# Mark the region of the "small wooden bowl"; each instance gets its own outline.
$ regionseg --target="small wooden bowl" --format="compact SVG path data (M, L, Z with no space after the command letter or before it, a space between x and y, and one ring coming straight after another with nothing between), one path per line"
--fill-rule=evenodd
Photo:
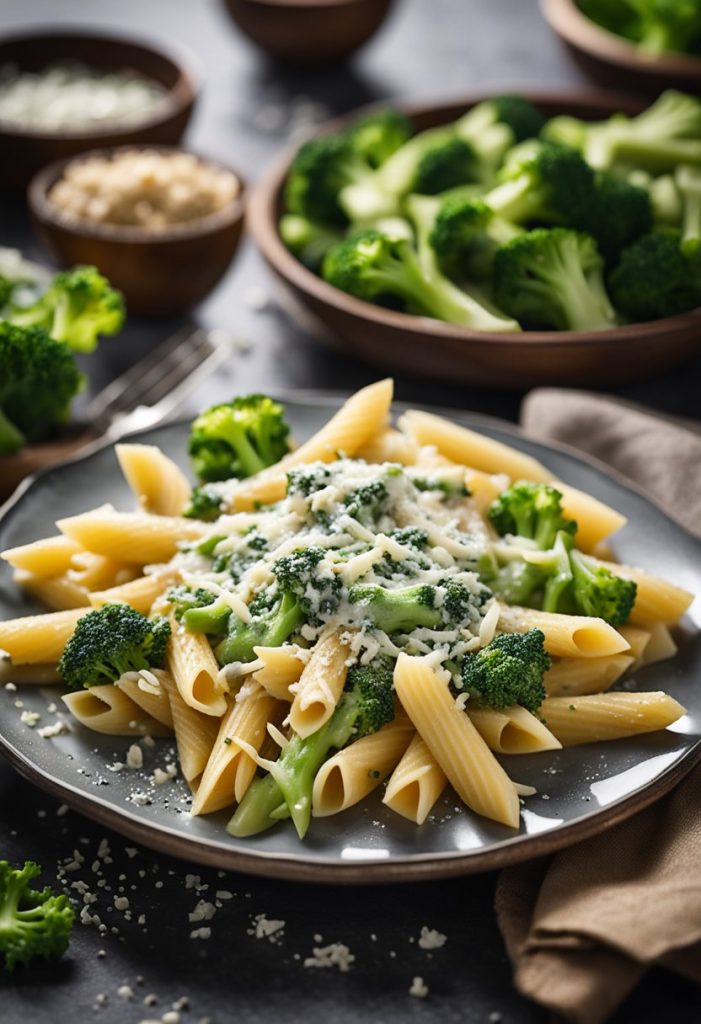
M75 131L40 132L32 129L25 130L0 120L0 189L24 191L31 176L49 162L70 157L93 148L145 143L171 145L178 143L190 119L199 90L199 75L191 58L143 41L115 36L62 31L54 33L11 34L0 38L0 65L13 64L23 71L38 71L55 62L75 61L97 70L133 70L165 87L167 94L163 104L142 120L121 127L115 124Z
M292 64L317 65L330 64L344 59L361 47L375 34L387 15L394 0L224 0L226 9L240 30L261 49L277 60Z
M631 42L601 27L583 14L575 0L541 0L541 9L546 20L583 70L599 84L655 95L667 88L676 88L697 94L701 93L701 57L668 51L659 55L648 54L640 50Z
M302 265L286 248L278 233L278 220L283 207L283 189L295 151L288 151L268 172L250 196L247 226L280 285L293 314L323 335L337 339L358 356L384 369L474 385L521 388L547 384L597 385L618 384L650 376L701 349L701 311L597 332L524 331L516 334L471 331L435 320L384 309L353 297L332 286ZM613 94L599 93L579 94L527 93L528 98L548 116L567 114L587 119L603 119L618 111L634 115L642 110L639 102ZM403 108L419 130L451 122L486 96L472 96L446 105ZM357 111L353 118L337 120L326 127L324 131L341 130L359 115Z
M171 314L189 309L205 298L219 281L231 263L238 248L244 224L244 180L233 170L241 189L232 203L212 215L171 227L165 231L151 232L134 227L92 223L67 217L48 199L48 193L72 161L97 156L113 156L119 149L91 151L81 157L56 162L41 170L30 183L28 194L30 210L37 233L57 260L63 265L90 264L97 266L117 289L123 292L129 312L138 315L156 315ZM149 147L165 152L182 152L172 147ZM205 162L223 168L219 162L196 155Z

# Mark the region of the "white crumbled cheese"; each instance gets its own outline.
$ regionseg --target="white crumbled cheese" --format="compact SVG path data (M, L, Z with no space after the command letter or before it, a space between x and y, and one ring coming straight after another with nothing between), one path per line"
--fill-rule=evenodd
M8 682L4 684L4 689L9 692L16 692L17 688L16 684L12 682Z
M157 1005L158 1001L157 997L154 993L150 993L145 996L143 1000L144 1005L149 1007Z
M213 918L216 912L216 908L210 901L199 900L194 909L188 916L188 921L192 923L209 920Z
M211 927L205 926L194 930L190 932L189 939L199 939L206 940L211 937Z
M467 691L465 691L457 696L455 700L455 705L459 710L464 711L470 695Z
M336 942L323 947L314 947L312 956L305 958L302 965L306 968L328 968L337 967L340 972L344 973L349 971L356 958L345 944Z
M181 1014L176 1010L170 1010L163 1014L161 1018L161 1024L180 1024L181 1020Z
M173 763L168 763L164 770L158 767L154 770L153 779L155 785L162 785L174 779L177 775L177 766Z
M68 805L64 803L60 805L56 810L56 816L60 817L65 815L69 810Z
M133 989L127 984L122 984L117 990L117 996L122 999L126 1001L133 999L134 995Z
M173 1011L179 1011L188 1009L190 1004L188 996L181 996L180 998L173 1002L171 1007Z
M445 944L447 940L447 936L434 929L431 929L426 926L422 926L418 943L419 947L425 950L430 950L442 948Z
M424 982L422 976L415 976L412 981L412 983L408 991L410 996L418 998L425 998L429 992L428 986Z
M113 901L115 908L119 911L125 911L129 909L130 903L129 898L125 896L115 896Z
M276 942L281 936L286 924L284 920L269 919L263 914L258 914L253 919L253 928L249 929L248 933L254 935L256 939L267 939L272 942Z
M215 892L215 898L219 900L229 900L233 898L233 893L227 890L220 889Z
M38 735L42 738L47 739L52 738L70 732L70 730L66 722L59 720L53 724L42 727L37 730Z
M40 720L41 717L39 713L28 711L23 711L19 720L30 728L34 728Z
M126 761L127 767L134 769L139 769L143 767L143 752L141 748L138 744L134 743L129 748L127 752Z
M121 771L125 768L125 764L117 761L107 765L108 770L114 773L117 773Z

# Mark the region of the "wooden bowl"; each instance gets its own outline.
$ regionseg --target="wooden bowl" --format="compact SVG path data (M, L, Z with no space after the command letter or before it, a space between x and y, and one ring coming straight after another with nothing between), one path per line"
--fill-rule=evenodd
M282 298L307 327L338 340L358 356L387 370L406 372L443 380L488 386L522 388L545 384L599 385L618 384L650 376L701 349L701 311L598 332L525 331L515 334L472 331L436 320L384 309L353 297L332 286L302 265L287 249L279 236L277 224L283 207L282 193L294 152L289 150L267 173L249 198L248 228L282 288ZM528 92L527 96L549 117L561 113L588 119L606 118L616 110L633 115L641 111L641 103L611 93L560 94ZM403 107L419 130L450 122L487 96L472 96L445 105ZM346 128L350 119L338 119L324 128L325 132Z
M199 75L191 58L137 39L129 39L116 36L62 31L54 33L11 34L0 38L0 65L15 64L22 71L38 71L55 62L76 61L98 70L133 70L161 84L167 90L166 101L142 120L121 127L117 124L94 127L81 131L40 132L32 129L23 130L6 122L0 122L0 189L24 191L31 176L49 162L70 157L93 148L143 143L173 145L179 142L190 119L199 89Z
M240 30L260 48L274 58L291 64L318 65L330 64L345 58L365 44L374 34L383 22L394 0L224 0L226 9Z
M28 194L30 210L37 233L57 260L63 265L90 264L97 266L117 289L123 292L129 312L138 315L160 315L181 312L194 306L214 288L230 265L239 245L244 223L245 187L242 177L234 171L240 185L239 195L228 206L214 214L155 232L134 227L92 223L67 217L48 198L49 191L72 161L95 156L112 156L120 149L90 151L81 157L56 162L41 170L30 183ZM154 147L164 152L183 152L172 147ZM207 163L223 168L221 163L196 155Z
M631 42L601 27L583 14L575 0L541 0L541 7L544 17L583 70L599 84L655 95L667 88L676 88L697 94L701 93L701 57L670 51L655 55L643 52Z

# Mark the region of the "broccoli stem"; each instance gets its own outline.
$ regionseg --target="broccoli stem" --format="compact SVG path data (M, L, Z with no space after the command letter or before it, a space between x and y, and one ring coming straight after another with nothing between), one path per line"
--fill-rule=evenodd
M265 468L266 464L258 454L246 435L245 427L231 420L221 427L220 434L221 438L225 439L235 451L240 461L245 476L251 476Z
M269 774L254 780L227 826L227 830L230 835L240 838L248 837L264 831L274 826L278 819L271 816L285 800L276 779Z
M21 449L27 442L26 437L13 425L0 408L0 454L13 454Z
M676 184L683 200L682 236L682 243L701 239L701 169L685 165L678 168L675 175Z
M216 647L215 654L220 664L224 665L236 662L246 663L255 657L254 646L280 647L301 623L302 611L299 601L292 594L285 594L273 612L258 617L254 616L249 623L245 623L232 614L229 619L229 635Z
M182 623L188 631L215 635L225 632L232 612L231 607L222 600L218 599L210 604L200 607L195 607L187 609L182 616Z

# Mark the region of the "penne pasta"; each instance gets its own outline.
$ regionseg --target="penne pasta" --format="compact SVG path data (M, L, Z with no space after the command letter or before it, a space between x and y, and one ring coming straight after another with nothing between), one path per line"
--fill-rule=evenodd
M140 577L127 583L116 586L103 591L90 594L89 599L93 608L98 608L110 603L126 603L143 614L148 614L155 602L177 578L177 572L170 570L165 570Z
M668 625L675 623L687 611L694 599L694 595L687 591L637 568L604 561L600 563L615 574L635 581L637 586L636 599L629 621L631 625L646 627L658 622Z
M52 577L39 576L24 570L18 570L12 575L15 583L54 611L60 611L90 606L88 590L74 581L68 574Z
M173 730L173 718L169 699L162 682L163 670L155 669L146 673L134 672L125 673L116 681L115 685L148 714L153 718L170 729Z
M387 429L375 435L357 451L356 457L371 463L391 462L406 465L414 465L417 461L419 454L419 450L416 444L409 438L396 429Z
M627 521L623 515L592 496L559 481L553 481L553 485L563 495L562 507L565 517L576 521L578 526L576 540L577 547L581 550L590 553L594 551L598 545L624 526Z
M191 490L189 482L179 467L156 446L140 444L122 444L115 445L115 451L122 471L130 488L142 510L156 515L179 516L187 504Z
M401 715L378 731L355 741L339 751L322 765L315 779L312 794L312 814L316 817L324 817L338 813L356 804L376 788L395 767L406 750L414 734L414 726L405 716Z
M221 679L218 666L207 637L202 634L188 632L172 615L169 619L172 632L168 641L166 658L168 667L180 696L187 705L205 715L220 717L226 712L225 684Z
M519 705L500 710L468 708L468 714L470 719L491 750L502 754L520 754L559 749L561 744L548 728L534 715Z
M258 646L254 648L255 657L264 663L264 667L253 673L253 679L265 688L270 695L281 701L291 702L294 698L294 694L290 689L291 684L298 682L303 670L309 659L310 651L293 644L286 644L280 648Z
M546 650L552 655L561 657L593 658L628 652L629 645L622 635L602 619L587 617L543 612L532 609L502 605L498 626L500 632L526 632L533 629L539 629L544 633Z
M558 659L554 661L549 671L545 674L544 683L548 696L572 696L605 692L635 664L635 658L627 654L620 654L597 658Z
M140 736L149 735L153 737L169 735L172 730L154 719L135 703L120 688L113 684L106 684L70 692L61 698L74 717L82 724L93 731L109 735L126 736Z
M207 525L194 519L151 515L147 513L121 513L107 506L61 520L56 524L64 534L94 553L106 555L131 564L142 565L166 562L175 554L181 542L201 540L207 530Z
M77 584L89 591L101 590L126 583L134 579L138 574L138 570L135 566L127 564L104 555L99 555L84 551L80 551L74 556L72 566L68 571L66 575Z
M0 651L5 651L15 664L48 664L58 662L79 618L91 609L83 607L0 622Z
M77 542L68 537L60 535L53 537L47 538L3 551L0 556L16 569L25 571L35 576L46 577L58 576L67 572L71 568L73 557L83 550Z
M424 660L401 653L397 660L394 676L396 693L404 709L460 798L472 809L478 813L514 828L519 826L519 804L515 788L464 711L457 706L446 685Z
M619 629L620 634L626 639L630 646L628 653L638 664L643 661L647 647L649 643L651 634L649 630L638 627L627 625L622 625Z
M447 778L422 738L417 732L389 779L383 799L383 803L402 816L419 825L423 824L443 792L447 784Z
M340 639L341 633L336 631L321 639L313 650L311 656L300 677L290 710L289 721L293 730L303 738L317 731L333 714L344 686L348 669L348 644Z
M685 709L670 696L662 692L614 692L573 698L563 697L549 697L542 704L540 713L548 727L564 746L570 746L597 741L617 739L663 729L672 724L685 714Z
M220 725L219 719L212 716L203 714L190 706L183 700L174 681L168 673L164 673L160 681L167 694L170 704L181 772L191 790L195 792L212 750Z
M668 627L660 622L650 626L649 635L649 640L642 657L644 665L651 664L670 659L676 655L678 649Z

